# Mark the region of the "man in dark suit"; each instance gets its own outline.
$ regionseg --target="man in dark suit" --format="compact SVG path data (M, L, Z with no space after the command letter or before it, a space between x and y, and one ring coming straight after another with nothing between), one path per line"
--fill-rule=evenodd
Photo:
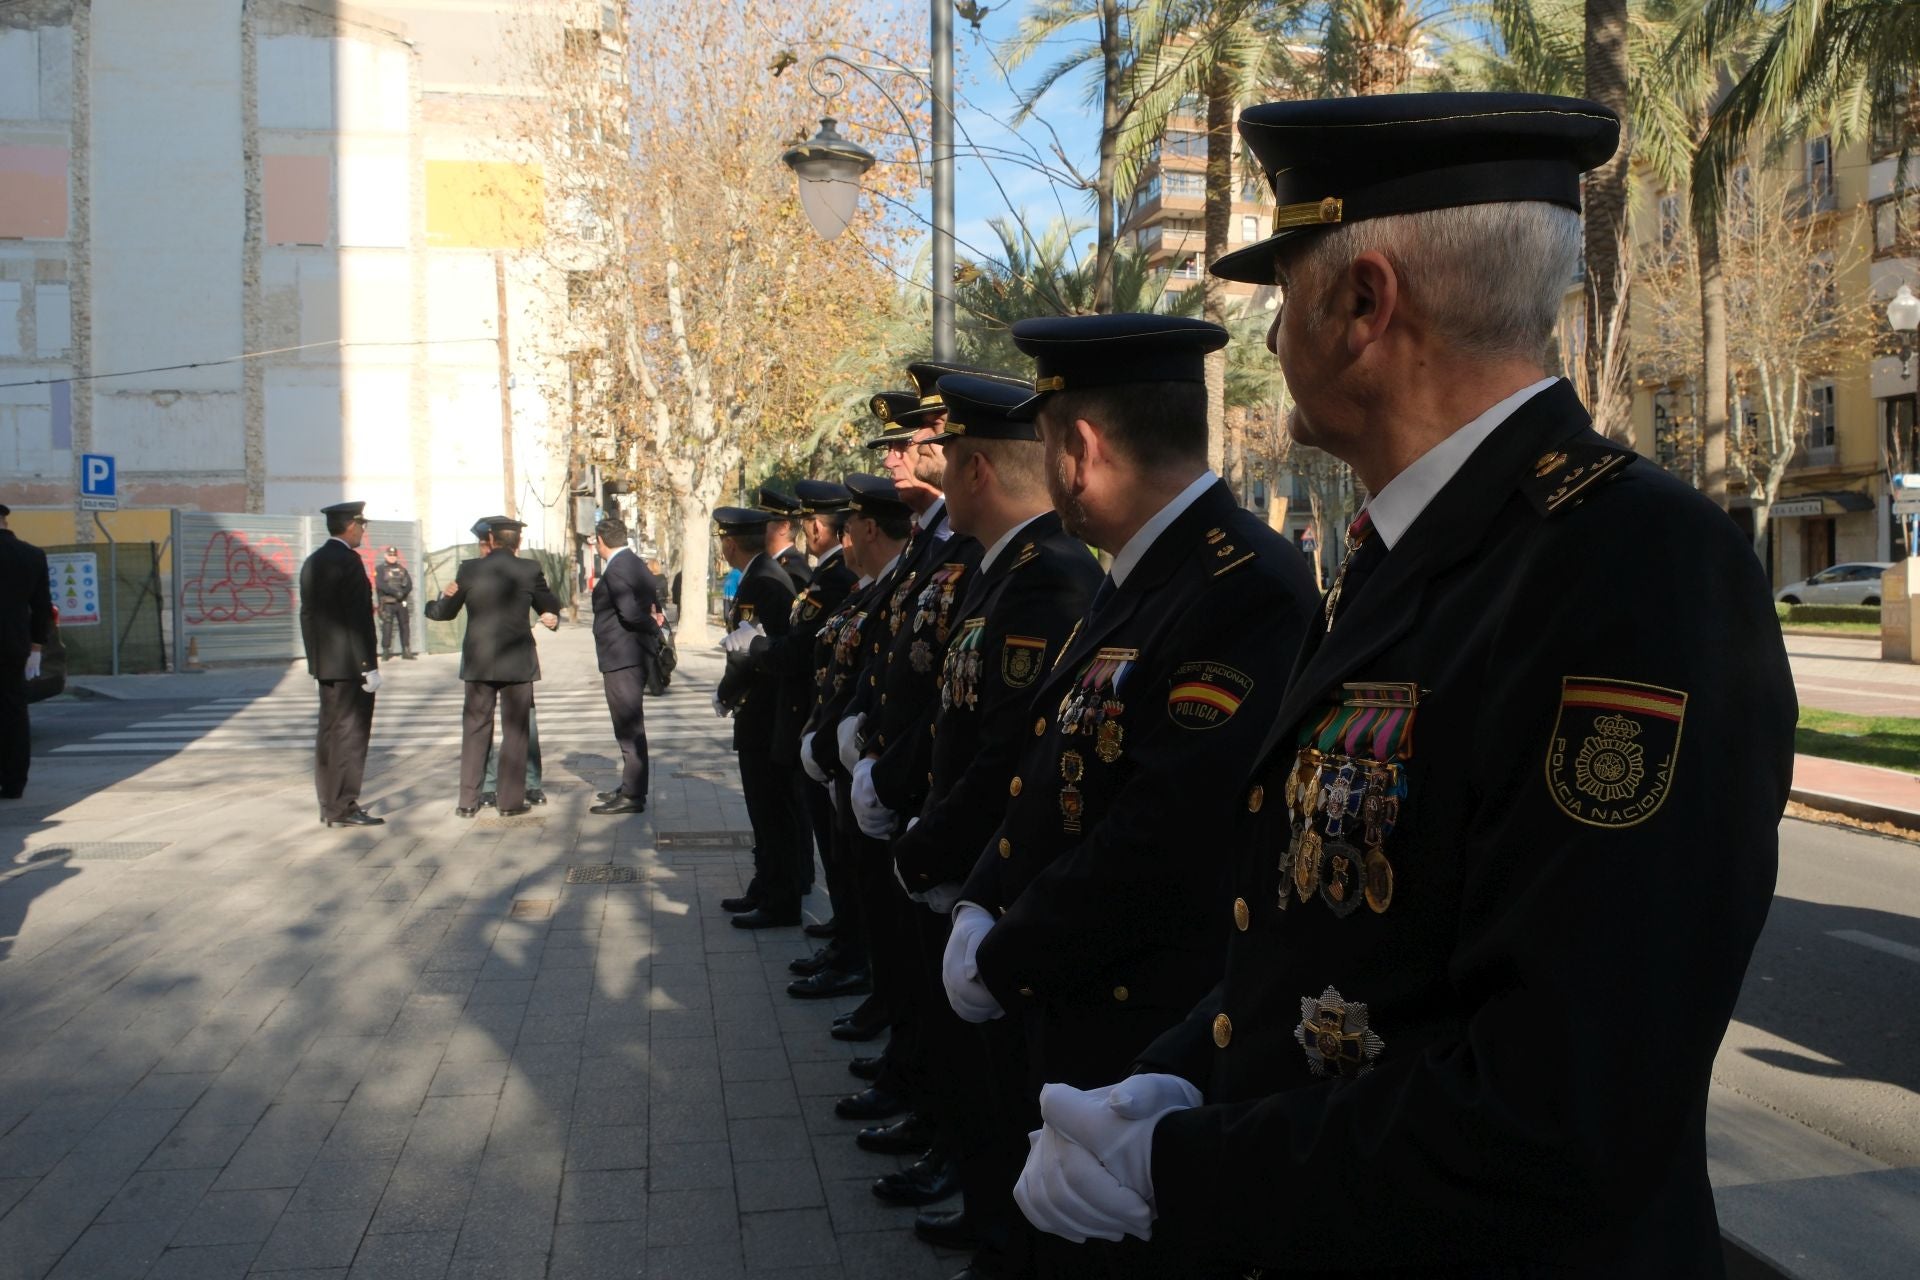
M623 762L621 785L600 795L591 813L613 815L645 812L648 793L649 761L644 722L645 665L658 652L662 635L659 623L661 583L630 547L627 530L620 520L610 517L596 524L595 535L604 566L592 592L594 640L606 700Z
M39 674L42 648L50 639L52 612L48 564L44 551L21 540L7 526L10 509L0 504L0 799L17 799L23 795L30 764L30 724L27 699L27 681Z
M483 558L464 561L440 598L425 605L426 616L437 621L452 621L464 606L470 612L462 650L461 677L465 682L459 799L454 813L461 818L473 818L480 809L485 761L492 744L496 701L502 719L497 806L502 817L526 813L525 775L529 716L533 703L533 685L541 676L529 615L534 612L549 630L557 629L560 603L537 563L516 557L524 524L511 518L491 520L492 550Z
M813 571L808 560L807 549L796 545L794 525L805 516L804 506L796 496L764 484L758 489L756 508L768 513L767 534L767 552L789 576L796 592L803 591L810 581Z
M322 823L327 826L372 826L385 822L365 812L358 804L374 708L374 696L380 684L371 582L357 550L366 535L365 502L343 502L322 509L330 537L303 562L300 580L300 624L309 673L319 684L320 707L315 756L316 789Z
M1276 188L1280 234L1214 264L1227 278L1281 282L1286 298L1269 338L1297 402L1294 436L1351 464L1371 497L1282 702L1234 778L1240 822L1228 891L1211 909L1227 949L1224 981L1182 1023L1091 1093L1051 1090L1024 1187L1039 1225L1077 1235L1151 1237L1151 1247L1214 1264L1213 1273L1711 1278L1725 1273L1704 1141L1711 1070L1773 894L1779 820L1790 786L1796 697L1762 567L1734 523L1699 493L1593 429L1571 386L1541 366L1581 246L1580 175L1616 153L1618 119L1595 102L1528 95L1416 95L1251 106L1238 126ZM1112 1207L1065 1225L1055 1207L1089 1194Z
M543 786L543 764L538 728L538 713L535 705L528 708L525 799L530 806L546 804ZM489 739L480 802L483 807L497 807L499 754ZM493 548L492 527L495 520L504 520L505 516L489 516L478 519L471 528L480 556L485 557Z
M737 639L713 698L717 713L734 716L733 740L755 845L755 873L745 895L724 899L721 907L734 915L733 925L747 929L793 925L800 923L799 845L806 835L794 821L789 774L774 750L774 732L780 704L780 672L751 663ZM767 552L765 511L724 506L714 512L723 558L742 575L726 617L729 633L749 642L759 635L778 639L786 634L795 594L790 577Z

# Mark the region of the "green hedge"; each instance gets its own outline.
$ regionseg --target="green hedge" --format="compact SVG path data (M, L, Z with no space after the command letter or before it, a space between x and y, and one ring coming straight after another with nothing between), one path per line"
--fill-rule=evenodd
M1785 604L1776 601L1776 614L1780 621L1787 624L1800 623L1841 622L1879 625L1881 613L1879 606Z

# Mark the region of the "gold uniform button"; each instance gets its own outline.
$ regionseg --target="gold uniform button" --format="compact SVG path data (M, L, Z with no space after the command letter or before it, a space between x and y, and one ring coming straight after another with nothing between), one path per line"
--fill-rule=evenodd
M1256 784L1250 790L1247 797L1246 805L1249 812L1257 813L1261 810L1264 800L1264 789L1262 785Z
M1128 1000L1130 994L1126 986L1116 986L1113 990L1113 998L1118 1002L1124 1002Z
M1244 898L1236 898L1233 904L1233 917L1237 929L1243 932L1248 930L1250 926L1250 906Z
M1009 791L1010 795L1016 797L1020 795L1022 790L1022 780L1017 775L1011 779L1009 786Z
M887 663L890 665L893 661L895 655L890 651L887 656Z
M1004 859L1010 857L1011 848L1009 839L1002 837L998 843L998 855Z
M937 736L937 726L930 723L929 726L929 734L931 738Z
M1212 1032L1214 1041L1217 1047L1223 1049L1229 1045L1232 1037L1232 1023L1226 1014L1222 1013L1217 1015L1212 1024Z
M1034 997L1034 990L1029 986L1023 986L1018 989L1018 994L1026 998L1030 999Z
M1045 734L1047 723L1045 717L1036 719L1033 732L1035 736L1041 736Z

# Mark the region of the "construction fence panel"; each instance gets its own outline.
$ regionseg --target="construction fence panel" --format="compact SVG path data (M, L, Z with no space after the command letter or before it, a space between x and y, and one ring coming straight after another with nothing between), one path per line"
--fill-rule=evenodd
M418 591L424 600L436 597L454 580L461 562L479 555L475 543L467 542L439 549L426 555L423 574L416 575L422 583ZM571 600L575 587L573 558L562 552L523 548L518 554L539 563L549 585L565 604ZM425 622L426 651L430 653L459 652L467 626L465 609L451 622Z

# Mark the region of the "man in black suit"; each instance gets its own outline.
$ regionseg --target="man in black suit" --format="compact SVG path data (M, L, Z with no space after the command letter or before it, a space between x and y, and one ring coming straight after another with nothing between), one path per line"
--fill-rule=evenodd
M48 565L44 551L23 541L6 526L10 508L0 504L0 799L17 799L23 795L30 762L30 726L27 698L27 681L39 674L42 647L50 638L52 614Z
M464 561L441 597L425 605L426 616L437 621L450 621L466 606L470 614L462 650L461 678L466 682L459 797L455 813L460 818L473 818L480 808L485 761L492 743L496 700L500 707L502 722L499 758L498 810L502 817L527 813L525 778L529 715L533 704L533 683L540 679L539 659L528 616L533 611L550 630L557 629L560 603L537 563L516 557L524 524L511 518L494 518L490 523L493 548L484 558Z
M813 570L808 562L807 549L796 545L793 526L806 515L803 503L794 495L770 486L760 486L757 495L756 509L768 512L767 533L767 552L789 576L796 592L803 591L811 580Z
M713 697L717 713L734 715L733 743L739 762L743 791L755 840L755 873L746 895L722 900L736 927L751 929L800 923L799 845L805 831L795 823L788 770L774 751L775 723L780 707L780 673L751 663L743 650L728 653L727 666ZM749 640L762 635L778 639L786 634L795 594L790 577L767 552L765 511L725 506L714 511L723 558L742 574L727 619L729 633Z
M593 634L606 700L623 762L622 781L616 789L601 794L591 813L613 815L645 812L648 792L649 762L644 722L645 666L661 645L659 581L629 545L627 529L619 519L607 518L596 524L595 535L604 566L592 592Z
M320 710L315 753L316 787L321 820L325 826L372 826L385 822L365 812L358 804L376 695L379 684L372 585L358 551L366 532L365 502L342 502L322 509L330 537L303 563L300 580L300 624L309 673L319 684Z

